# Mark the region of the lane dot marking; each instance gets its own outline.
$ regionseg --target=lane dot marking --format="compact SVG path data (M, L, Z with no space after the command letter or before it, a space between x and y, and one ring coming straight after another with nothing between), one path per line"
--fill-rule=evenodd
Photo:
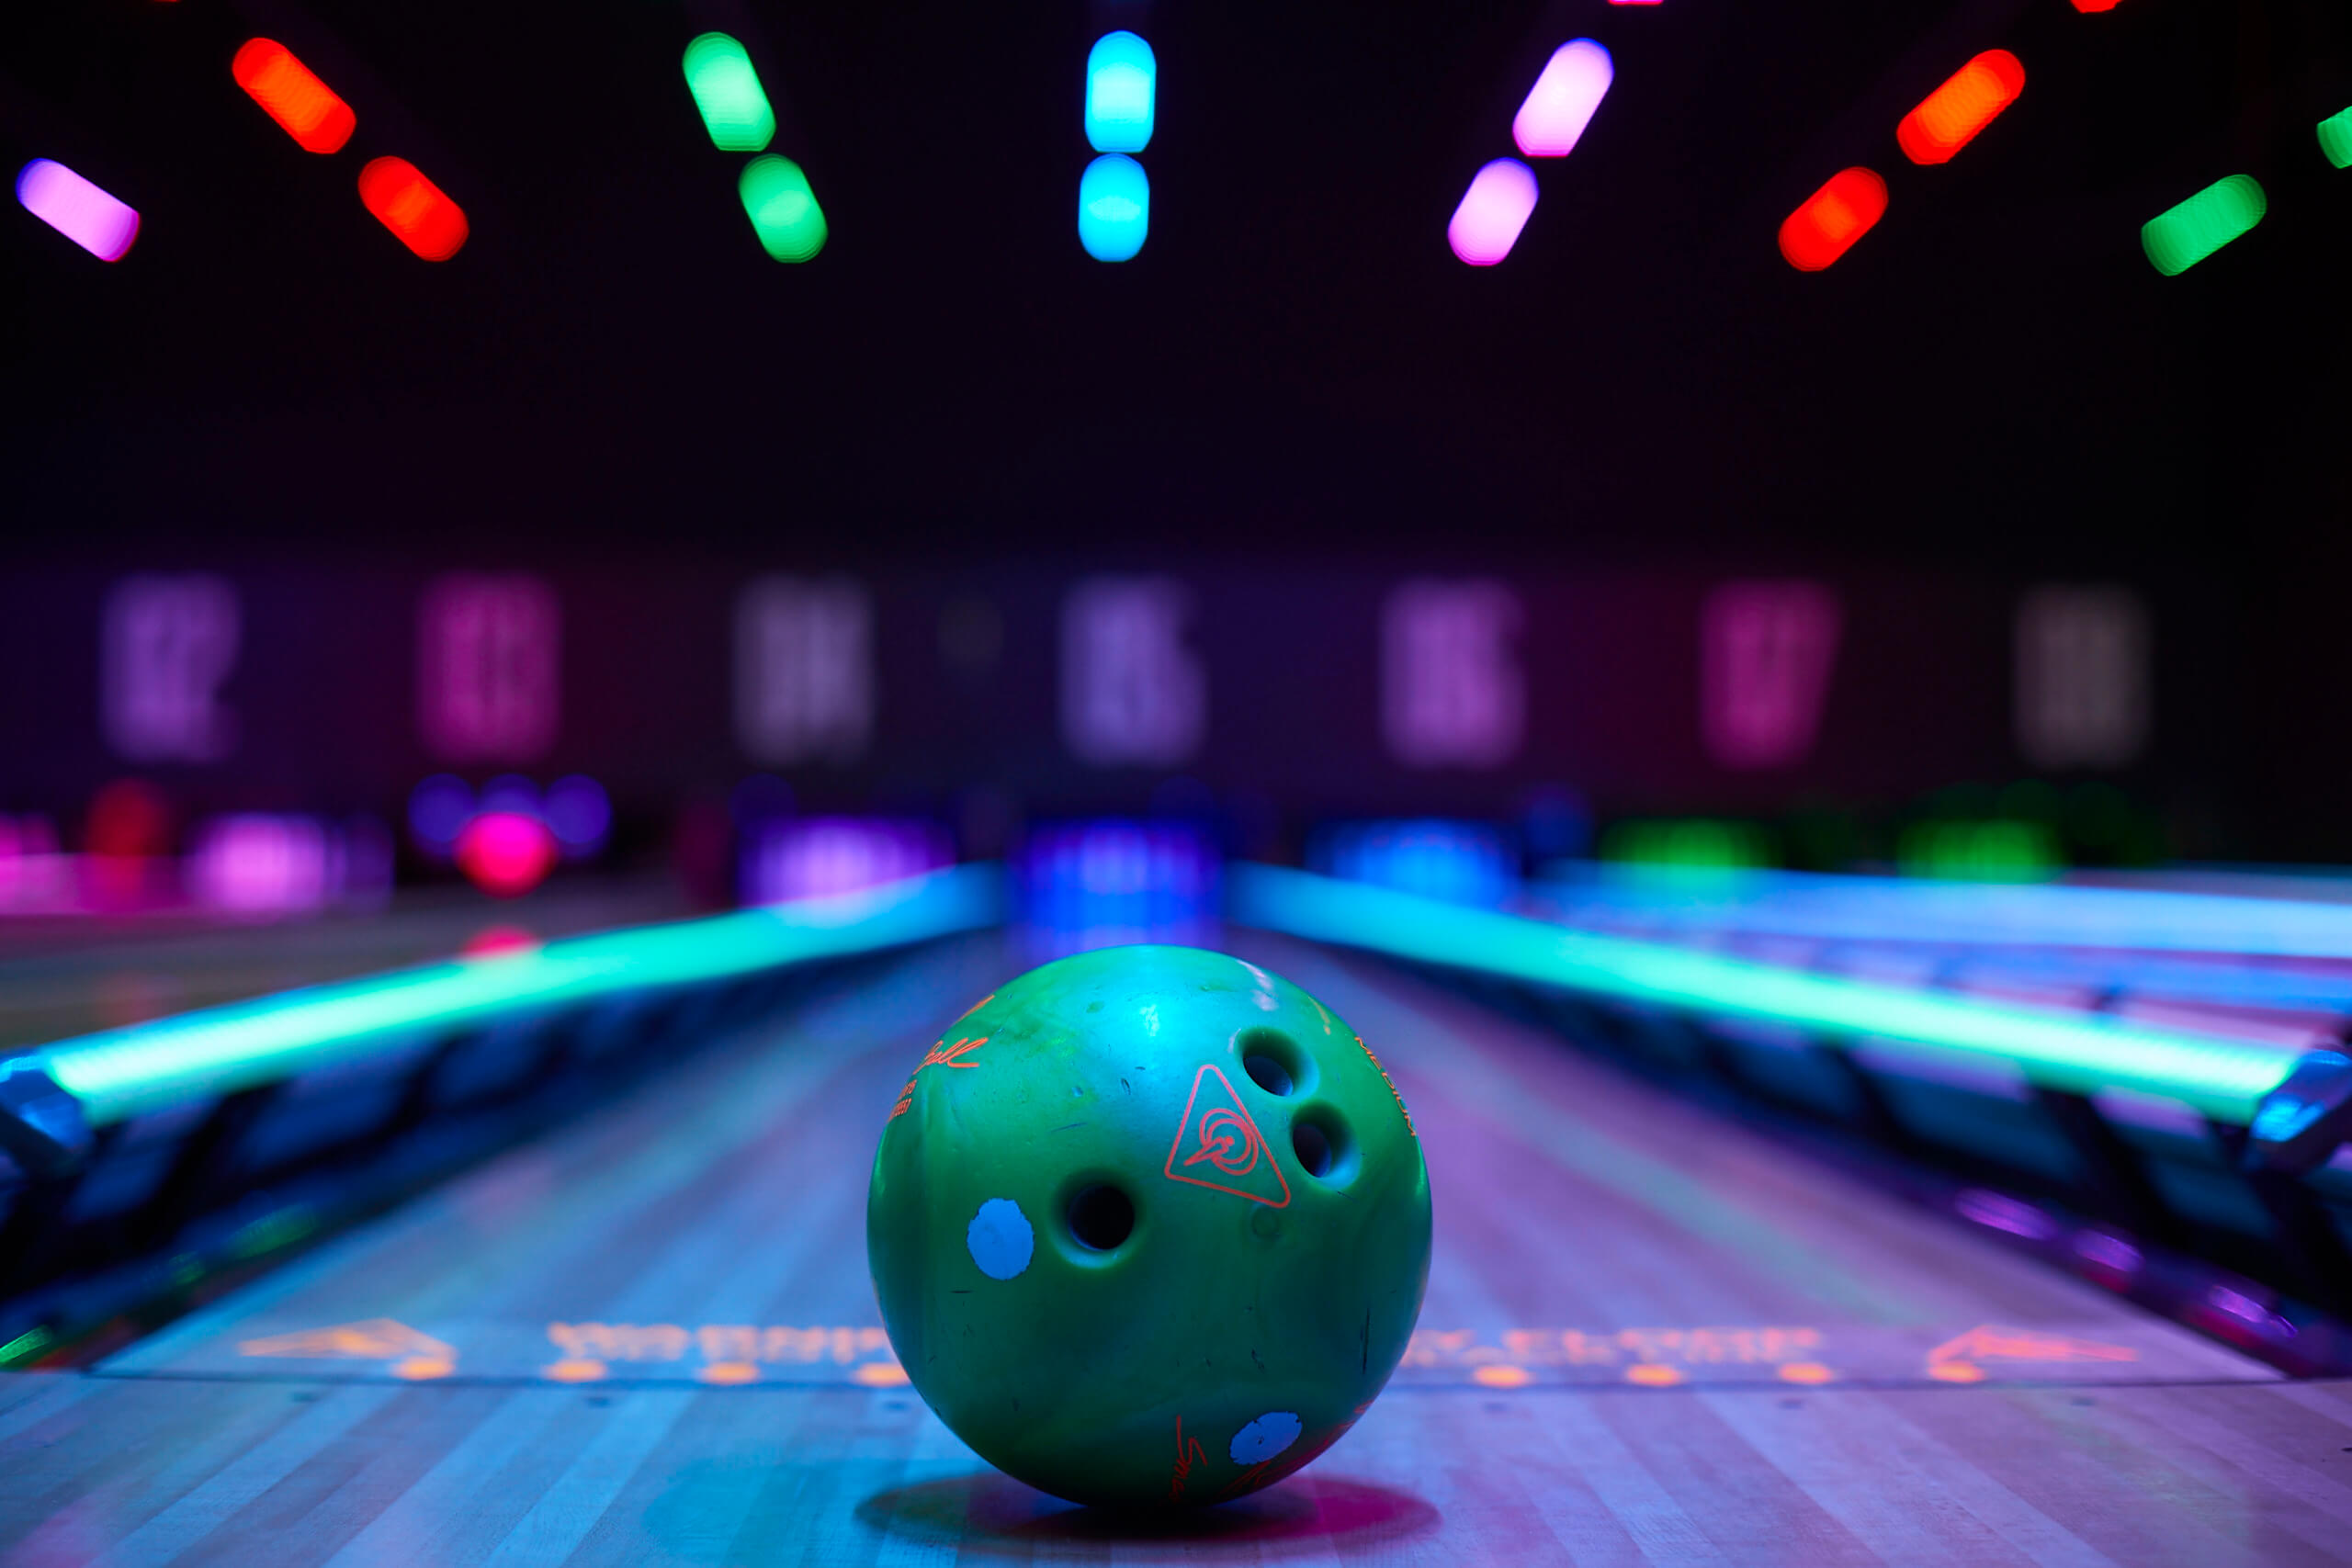
M1030 1264L1034 1252L1034 1229L1017 1203L1012 1200L998 1198L983 1201L967 1231L967 1248L979 1270L991 1279L1007 1281L1022 1274Z
M1296 1441L1302 1431L1302 1421L1296 1414L1288 1412L1270 1412L1243 1426L1236 1434L1229 1446L1229 1454L1235 1463L1247 1466L1261 1463L1281 1453Z

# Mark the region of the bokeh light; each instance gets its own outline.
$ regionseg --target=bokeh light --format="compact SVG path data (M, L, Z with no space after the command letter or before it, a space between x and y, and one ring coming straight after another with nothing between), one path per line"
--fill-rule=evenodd
M228 914L269 916L316 911L325 906L336 892L341 872L339 846L323 823L303 815L242 813L212 818L196 831L187 870L189 891L198 904Z
M54 824L42 815L0 815L0 911L17 912L53 906L66 898L71 861L61 853Z
M462 209L411 164L398 157L379 157L367 164L359 176L359 191L365 207L415 254L428 261L447 261L465 243L470 231Z
M481 890L499 897L519 897L537 886L554 867L560 852L553 834L537 817L512 811L487 811L475 816L459 834L455 857L459 867Z
M2260 184L2249 175L2233 175L2212 184L2144 224L2142 232L2143 249L2152 265L2165 276L2177 276L2254 228L2267 212L2267 197Z
M541 794L536 783L520 773L504 773L492 778L483 786L476 809L480 813L514 813L543 818Z
M168 798L152 783L136 777L117 779L101 787L93 796L85 825L85 849L94 856L136 860L166 854L172 847L172 811Z
M754 906L854 892L914 876L954 863L953 848L944 831L927 822L898 818L834 817L771 820L745 836L740 879L741 901Z
M1820 271L1834 264L1884 215L1888 194L1883 177L1865 167L1852 167L1840 172L1830 179L1784 220L1778 238L1783 256L1799 270Z
M1992 882L2033 882L2046 880L2061 870L2064 862L2054 835L2045 824L2027 820L1998 818L1984 821L1930 820L1914 824L1904 831L1898 848L1897 863L1905 874L1948 880Z
M2019 96L2025 83L2025 71L2018 58L2005 50L1992 50L1975 56L1908 113L1898 125L1898 143L1913 163L1924 165L1946 163Z
M1536 204L1538 190L1532 170L1516 159L1503 158L1489 162L1477 172L1452 218L1447 231L1449 244L1462 261L1475 266L1495 265L1509 254Z
M1081 245L1091 257L1108 263L1125 262L1138 254L1148 237L1149 216L1149 183L1143 167L1133 159L1119 153L1106 153L1093 160L1081 177L1079 203L1078 228Z
M746 51L739 41L725 33L710 32L695 37L685 48L682 66L687 85L714 145L724 152L762 152L768 146L776 130L773 108Z
M74 171L51 160L38 157L22 167L15 186L17 199L28 210L101 261L115 262L128 252L139 232L140 218L136 210Z
M117 779L101 787L93 797L85 824L85 896L100 908L129 908L146 904L162 891L150 869L162 871L161 862L173 849L173 811L167 796L153 783L136 777Z
M459 836L477 808L473 792L463 781L451 774L438 774L424 779L411 793L408 810L409 828L418 845L433 854L446 856L453 851Z
M541 814L568 856L579 857L593 854L603 846L610 829L612 814L608 795L597 781L584 775L571 775L550 784L544 796Z
M1016 858L1015 876L1030 942L1046 955L1138 942L1168 942L1196 945L1214 941L1222 885L1220 858L1210 836L1191 824L1107 819L1049 827L1032 834Z
M1632 819L1612 825L1602 837L1599 853L1603 860L1681 874L1742 872L1770 867L1775 859L1770 835L1754 824L1735 820L1702 818Z
M800 165L781 156L767 154L752 159L743 171L738 185L742 203L763 249L777 262L800 263L811 259L822 249L828 235L827 222Z
M2324 154L2334 167L2340 169L2352 168L2352 107L2346 108L2319 122L2316 128L2318 141Z
M1088 59L1084 124L1089 143L1098 152L1129 153L1144 151L1154 130L1156 106L1156 59L1148 42L1129 30L1108 33L1094 43Z
M1493 907L1500 904L1518 889L1520 850L1509 835L1493 824L1427 818L1343 824L1323 829L1309 842L1306 858L1309 867L1339 878L1386 886L1450 903Z
M1550 58L1513 119L1513 137L1520 152L1530 157L1563 157L1574 149L1613 81L1613 63L1608 50L1591 39L1577 39L1561 46Z
M334 153L345 145L356 129L356 115L349 106L284 46L270 39L254 38L242 46L232 61L232 74L238 85L303 149L317 153Z

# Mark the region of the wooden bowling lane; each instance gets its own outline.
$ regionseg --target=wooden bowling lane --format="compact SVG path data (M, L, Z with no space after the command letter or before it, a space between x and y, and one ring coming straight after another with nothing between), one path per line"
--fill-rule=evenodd
M672 1081L492 1164L241 1291L87 1373L0 1376L0 1563L898 1563L960 1561L1511 1562L2289 1562L2352 1561L2352 1384L2296 1383L1586 1062L1555 1040L1365 963L1235 932L1237 950L1313 987L1370 1038L1411 1102L1432 1167L1439 1238L1423 1330L1396 1384L1328 1458L1273 1492L1175 1527L1145 1527L1071 1510L989 1472L910 1394L878 1335L863 1263L862 1203L874 1136L900 1081L938 1026L1027 960L992 938L944 945L895 961L863 986L815 995L747 1045L699 1056Z
M1498 1387L1534 1382L1738 1384L1998 1381L2115 1382L2271 1378L2269 1369L1953 1223L1878 1191L1567 1049L1555 1036L1504 1020L1450 993L1363 962L1290 943L1244 942L1244 950L1327 999L1381 1056L1414 1111L1431 1170L1438 1238L1420 1334L1399 1377L1405 1382L1476 1379Z
M12 1568L194 1564L415 1568L421 1564L753 1564L1363 1562L1410 1568L1491 1564L2296 1564L2352 1561L2352 1383L1782 1390L1711 1388L1396 1391L1330 1455L1272 1492L1163 1526L1100 1517L1045 1498L986 1469L906 1392L801 1386L728 1389L103 1378L34 1372L0 1378L0 1563Z
M107 1361L109 1374L301 1375L369 1379L728 1383L766 1382L902 1383L875 1309L865 1264L864 1199L875 1140L898 1089L939 1027L1001 980L1012 961L995 938L940 945L888 963L859 985L826 988L748 1042L696 1055L676 1075L557 1135L520 1149L319 1250Z

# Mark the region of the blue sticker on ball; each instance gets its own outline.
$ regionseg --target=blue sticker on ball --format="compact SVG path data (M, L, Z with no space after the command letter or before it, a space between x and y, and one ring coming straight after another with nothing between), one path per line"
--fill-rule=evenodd
M1008 1280L1024 1272L1034 1254L1034 1230L1018 1204L1010 1199L991 1199L984 1201L967 1228L967 1247L978 1269L994 1280ZM1295 1437L1296 1422L1292 1416Z
M1230 1457L1238 1465L1255 1465L1276 1456L1296 1441L1302 1431L1301 1419L1295 1413L1272 1411L1245 1425L1235 1435L1229 1447Z

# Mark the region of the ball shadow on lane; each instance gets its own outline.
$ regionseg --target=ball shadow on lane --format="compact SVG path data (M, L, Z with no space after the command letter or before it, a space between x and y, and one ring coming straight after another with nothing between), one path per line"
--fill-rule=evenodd
M1419 1535L1435 1527L1442 1517L1433 1506L1408 1493L1334 1475L1304 1475L1227 1504L1164 1514L1122 1512L1068 1504L994 1472L978 1472L877 1492L856 1506L856 1517L869 1529L934 1544L954 1544L965 1551L1052 1559L1058 1545L1091 1560L1112 1542L1165 1542L1182 1546L1186 1557L1215 1560L1229 1548L1234 1558L1253 1561L1288 1547L1303 1552L1330 1542L1366 1543Z

